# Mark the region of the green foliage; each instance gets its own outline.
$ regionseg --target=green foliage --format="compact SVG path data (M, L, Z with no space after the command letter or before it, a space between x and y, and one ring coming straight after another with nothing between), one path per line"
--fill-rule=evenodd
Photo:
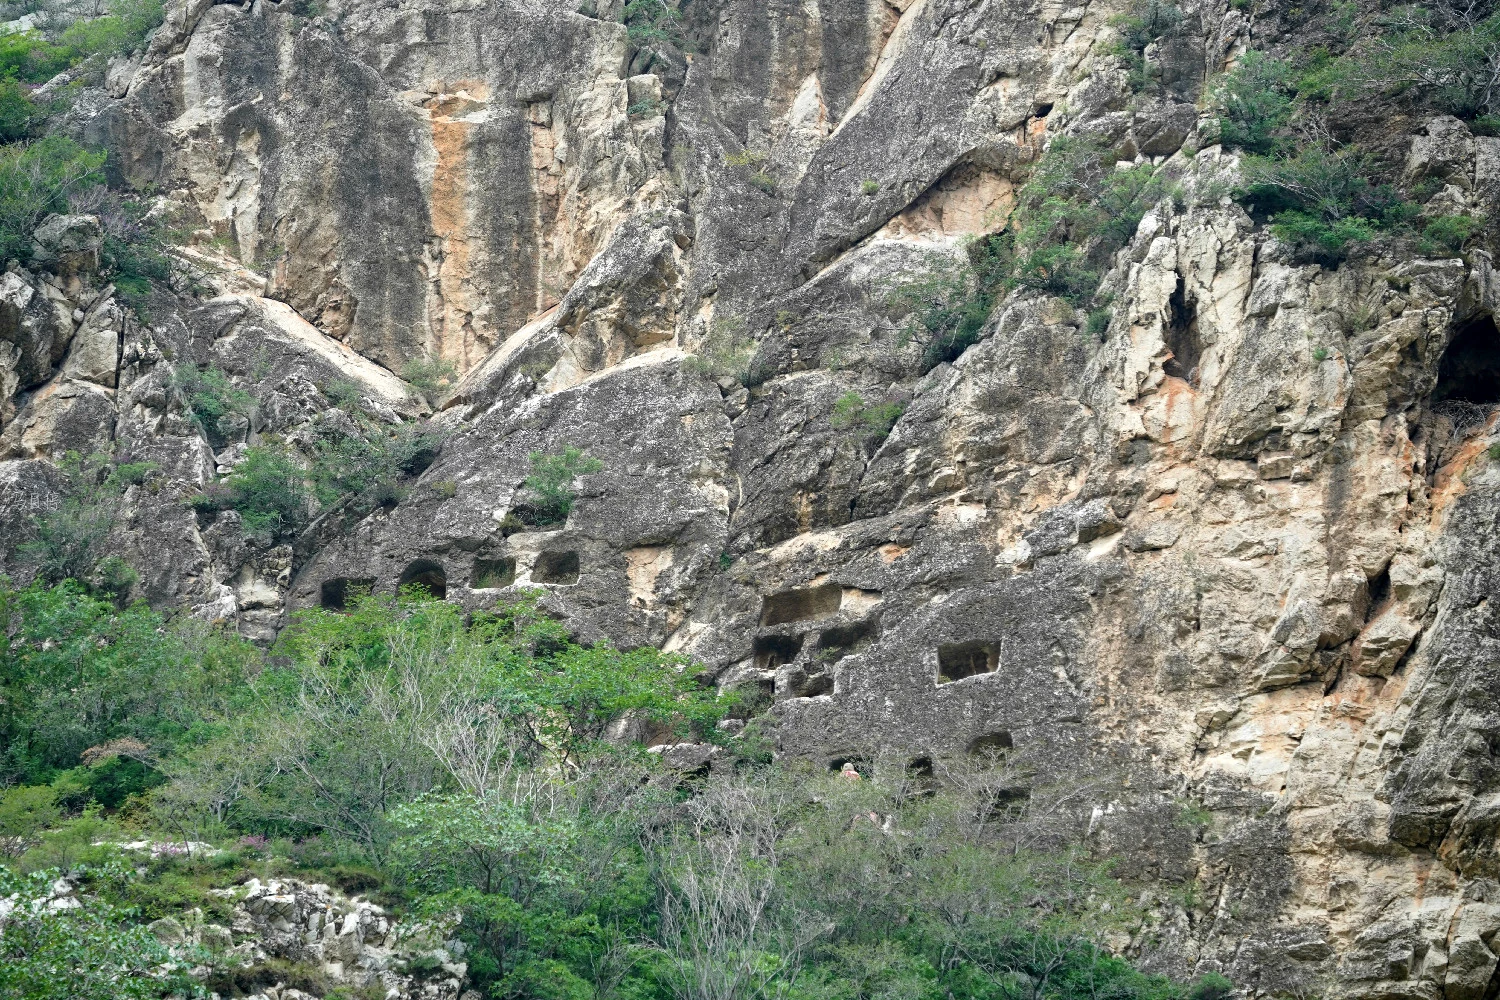
M21 878L0 868L0 897L15 894L17 904L8 916L0 944L0 995L28 1000L149 1000L171 994L196 997L205 994L187 974L188 964L171 957L145 927L131 922L129 913L95 900L79 908L56 910L46 906L51 884L60 873L43 870Z
M684 43L678 11L663 0L628 0L623 9L623 21L627 26L630 43L635 48L649 52L670 48L680 48Z
M1220 78L1212 94L1219 111L1219 135L1224 145L1259 154L1269 153L1284 141L1284 130L1293 114L1292 97L1293 71L1289 63L1252 50L1243 56L1233 71Z
M121 497L130 486L141 483L152 467L147 462L112 465L108 456L96 455L85 457L69 451L58 464L66 479L65 493L57 510L32 517L33 538L17 548L22 559L35 565L39 579L53 585L70 578L81 582L97 595L123 600L135 583L138 575L117 553L101 558L102 546L114 525Z
M62 47L71 50L75 61L97 55L105 57L129 53L142 47L149 33L162 23L164 12L164 0L111 0L108 14L101 17L79 20L65 30L59 40Z
M880 183L872 179L867 179L861 182L861 192L864 196L869 197L873 196L879 192L880 188Z
M747 181L754 187L766 194L771 195L775 193L777 186L775 179L767 171L759 170L748 174Z
M224 442L225 430L219 422L232 415L248 415L257 401L250 393L235 386L223 371L211 365L201 368L190 363L177 367L172 374L172 385L182 396L191 418L209 440L221 446Z
M127 198L101 188L95 188L80 198L73 199L73 210L97 215L101 220L102 236L100 259L102 276L113 282L122 298L139 313L143 314L145 303L153 283L164 283L171 277L174 254L161 221L149 215L147 207L140 199ZM242 395L231 390L230 400L237 403Z
M695 353L684 360L684 369L713 378L733 378L746 388L752 388L763 383L775 373L770 368L756 361L757 343L754 338L743 334L743 323L735 319L716 319Z
M317 444L310 470L314 494L325 510L346 499L352 512L359 514L398 502L405 493L405 482L428 466L442 440L438 433L413 423L403 423L393 427L363 419L358 434L337 433L321 439Z
M45 114L32 100L26 87L12 79L0 78L0 143L15 143L34 137L39 130L39 125Z
M73 64L76 54L67 46L53 44L35 30L0 35L0 78L12 79L23 83L38 84L44 83Z
M1134 0L1127 12L1112 18L1110 23L1119 31L1124 45L1129 49L1139 53L1152 43L1177 33L1185 17L1179 7L1165 0Z
M1238 196L1256 210L1271 214L1273 234L1279 239L1320 259L1332 262L1343 260L1356 246L1369 243L1383 232L1399 232L1408 228L1415 210L1390 186L1372 182L1368 161L1357 149L1313 141L1282 155L1246 158L1246 183Z
M304 471L289 452L272 446L259 446L247 449L244 458L222 482L212 485L192 499L193 505L202 511L235 510L240 514L247 535L277 538L292 535L305 526L309 518L312 496L306 484Z
M1346 82L1339 95L1352 99L1392 96L1413 99L1429 108L1467 119L1496 111L1500 89L1500 12L1483 16L1484 7L1435 4L1394 7L1383 16L1383 32L1354 46L1342 60Z
M906 409L903 403L891 402L869 407L858 392L850 391L836 401L830 417L831 425L839 429L859 428L875 445L884 440Z
M85 750L125 738L159 750L183 740L203 715L224 710L237 693L246 671L259 657L252 646L185 621L171 627L141 603L122 609L86 594L78 585L70 583L51 588L37 585L21 590L0 586L0 626L7 641L0 649L0 780L36 785L52 782L64 771L72 777L58 788L73 788L85 798L93 797L92 783L116 785L130 776L113 757L74 771Z
M1085 328L1088 335L1101 340L1105 337L1112 318L1112 313L1108 306L1088 312Z
M925 340L921 366L924 373L943 363L954 361L969 347L975 344L991 311L1007 287L1005 267L1010 236L1004 233L971 242L955 265L937 267L921 280L902 285L891 297L891 304L908 311L909 323Z
M533 451L528 457L532 470L522 483L533 498L530 523L536 526L545 526L564 522L572 509L575 499L573 484L577 477L598 472L603 468L603 463L573 446L566 446L560 454L550 455Z
M11 787L0 793L0 840L9 854L21 853L41 833L57 823L63 814L57 804L57 793L53 788L46 786L23 786Z
M1483 220L1469 215L1439 215L1429 220L1423 229L1418 245L1419 252L1428 256L1461 253L1466 243L1482 228Z
M53 134L29 143L19 143L0 147L0 262L15 258L25 263L32 257L30 235L48 214L68 211L68 197L101 181L105 154L88 152L68 138Z
M450 387L457 379L457 368L450 362L440 358L430 357L422 357L406 362L401 371L401 377L412 385L425 393L435 393Z
M372 857L384 856L393 835L391 810L449 783L479 793L520 760L576 766L599 751L609 725L626 714L682 728L683 733L708 733L722 715L712 691L700 688L683 662L650 649L628 651L573 645L558 624L538 614L533 598L523 597L497 614L478 614L466 623L463 609L445 602L367 596L356 598L346 613L316 611L299 614L278 643L276 664L251 685L252 706L233 727L195 750L179 785L247 829L271 835L323 833L347 840Z

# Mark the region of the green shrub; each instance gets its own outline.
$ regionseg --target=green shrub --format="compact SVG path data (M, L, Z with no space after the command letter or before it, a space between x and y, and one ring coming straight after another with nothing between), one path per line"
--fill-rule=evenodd
M164 0L111 0L108 15L76 21L64 31L59 40L62 46L71 50L76 60L98 55L105 57L131 53L143 45L149 33L162 23L164 12Z
M1440 215L1430 220L1424 228L1418 246L1419 252L1431 256L1442 254L1459 254L1470 238L1481 229L1483 220L1469 215Z
M564 523L572 509L576 495L572 483L579 476L595 473L603 469L603 463L575 447L567 445L561 453L551 455L533 451L528 457L533 471L525 478L523 485L532 497L530 522L536 527Z
M873 196L879 192L880 188L880 183L872 179L867 179L861 182L861 193L868 197Z
M859 393L850 390L836 401L830 417L830 424L837 429L859 428L864 435L877 445L885 439L905 411L905 404L892 402L870 407Z
M993 307L1004 292L1010 240L1009 233L970 241L956 264L939 267L920 280L902 285L889 298L893 306L907 310L909 328L920 334L925 341L920 368L924 374L941 364L951 362L976 343Z
M390 426L362 420L359 434L339 433L321 440L316 447L309 473L315 496L325 510L346 499L352 512L363 513L398 502L404 496L406 481L430 465L442 440L441 434L412 423Z
M0 781L37 785L53 783L59 798L75 808L93 797L95 787L122 787L129 776L116 764L100 771L78 766L84 751L126 738L157 749L181 741L204 716L221 712L230 699L242 695L245 671L260 655L246 642L205 629L185 618L171 626L142 603L122 609L88 594L75 582L49 588L38 585L19 590L0 584L0 630L8 640L0 649Z
M1255 210L1270 213L1275 237L1321 260L1336 262L1345 258L1356 246L1369 243L1383 232L1392 233L1408 229L1416 207L1404 202L1390 185L1378 185L1369 178L1370 165L1359 151L1349 147L1335 148L1326 143L1308 142L1290 154L1248 157L1245 164L1246 184L1237 196Z
M1252 50L1243 56L1233 71L1220 78L1212 94L1219 111L1219 138L1224 145L1256 153L1269 153L1282 139L1282 131L1291 119L1293 106L1289 91L1293 71L1289 63Z
M90 587L94 593L117 598L123 597L135 583L135 571L117 554L101 560L101 549L115 523L121 497L130 486L141 483L152 467L149 463L125 463L114 466L107 455L82 456L69 451L58 464L66 479L65 493L57 510L32 517L32 538L17 547L21 559L36 565L38 578L52 585L70 578Z
M100 257L102 276L114 283L122 299L139 313L143 312L145 301L154 283L166 283L171 276L174 254L161 221L149 216L147 206L137 199L124 197L102 188L95 188L73 202L74 210L97 215L101 220L102 238ZM230 394L229 401L244 405L243 394Z
M0 793L0 846L13 855L23 852L39 834L58 823L62 815L57 803L57 793L49 786L15 786Z
M400 371L403 379L425 393L433 393L447 388L456 381L457 371L453 363L440 358L430 357L422 357L407 362Z
M0 896L16 895L18 904L8 916L4 934L0 936L0 995L31 1000L153 1000L164 995L202 996L201 988L187 974L188 964L173 958L145 927L131 922L128 914L97 900L76 909L53 910L45 905L52 882L60 875L58 871L39 871L23 878L0 869Z
M193 505L200 510L235 510L240 514L246 534L274 539L294 534L307 524L312 498L305 481L305 473L289 452L269 445L249 448L244 458L222 482L210 486L193 500Z
M24 83L39 84L44 83L73 64L76 55L67 45L54 45L35 30L0 34L0 78L8 78Z
M59 135L49 135L32 142L0 147L0 263L13 258L27 263L31 257L31 234L48 214L68 211L68 196L101 182L105 154L88 152L69 139Z
M217 446L223 446L225 432L220 422L230 415L248 415L256 402L249 392L237 388L223 371L212 365L201 367L188 364L179 366L172 372L172 384L182 395L191 418L209 440Z
M769 195L775 193L777 186L775 179L768 173L764 171L754 171L747 178L751 185Z
M1180 8L1166 0L1134 0L1127 12L1112 18L1109 23L1120 32L1123 44L1129 49L1138 53L1144 51L1151 43L1175 34L1183 24L1184 16Z
M33 103L26 88L13 79L0 78L0 143L16 143L33 137L43 116L40 109Z
M1398 6L1385 13L1383 33L1357 46L1344 58L1352 84L1343 89L1348 98L1401 95L1434 109L1467 119L1496 111L1500 90L1494 67L1500 63L1500 12L1480 18L1481 7L1445 9L1439 6Z
M1113 314L1108 307L1091 311L1088 315L1086 322L1086 331L1089 335L1102 340L1107 332Z

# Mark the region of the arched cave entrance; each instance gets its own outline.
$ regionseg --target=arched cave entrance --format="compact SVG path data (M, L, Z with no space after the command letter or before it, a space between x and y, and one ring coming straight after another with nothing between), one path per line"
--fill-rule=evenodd
M1500 331L1493 316L1482 316L1463 324L1448 343L1440 362L1438 379L1431 398L1434 404L1457 400L1488 408L1500 404Z
M442 600L446 599L446 572L440 563L426 559L418 559L409 564L398 579L398 589L411 585L417 585L423 587L433 599Z

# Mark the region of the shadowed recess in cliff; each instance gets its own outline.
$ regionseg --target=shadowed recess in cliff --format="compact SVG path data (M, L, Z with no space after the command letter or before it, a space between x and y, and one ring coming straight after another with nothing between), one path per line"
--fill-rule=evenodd
M358 578L338 577L323 581L320 590L320 604L325 610L342 611L346 609L350 600L360 593L370 593L375 583L374 578Z
M475 589L487 589L507 587L514 583L516 576L516 560L510 556L494 559L476 559L474 566L471 587Z
M788 591L766 597L763 604L762 624L767 626L826 617L838 612L842 598L842 588L834 583L815 587Z
M1434 404L1455 400L1490 407L1500 403L1500 330L1492 316L1481 316L1466 323L1456 329L1443 354L1432 398Z
M398 588L414 585L425 588L432 598L443 601L446 597L446 587L447 583L446 572L440 563L427 559L419 559L410 563L398 579Z
M767 670L792 662L800 653L803 642L801 637L779 636L764 636L756 639L754 645L754 657L756 666L760 669Z

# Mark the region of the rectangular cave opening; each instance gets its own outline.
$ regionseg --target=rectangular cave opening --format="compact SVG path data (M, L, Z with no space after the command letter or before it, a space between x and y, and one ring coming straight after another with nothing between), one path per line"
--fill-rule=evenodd
M496 589L511 586L516 579L516 561L512 556L493 559L476 559L473 569L471 589Z
M531 573L531 580L536 583L558 585L569 585L577 583L580 575L580 563L577 551L556 551L539 553Z
M941 684L960 680L981 674L995 671L999 664L997 644L982 642L966 642L940 645L938 649L938 671L937 682Z
M320 590L320 604L322 608L334 611L345 611L350 599L359 594L368 594L373 590L375 579L363 577L352 578L348 577L337 577L323 581Z
M801 650L803 642L802 637L786 636L764 636L756 639L754 643L754 657L756 668L763 670L771 670L795 660Z
M842 587L836 584L825 584L816 587L796 589L768 596L763 599L762 624L768 626L826 617L838 612L842 601Z
M821 663L832 665L847 655L865 647L878 634L878 623L871 621L865 621L826 629L818 634L816 659Z

